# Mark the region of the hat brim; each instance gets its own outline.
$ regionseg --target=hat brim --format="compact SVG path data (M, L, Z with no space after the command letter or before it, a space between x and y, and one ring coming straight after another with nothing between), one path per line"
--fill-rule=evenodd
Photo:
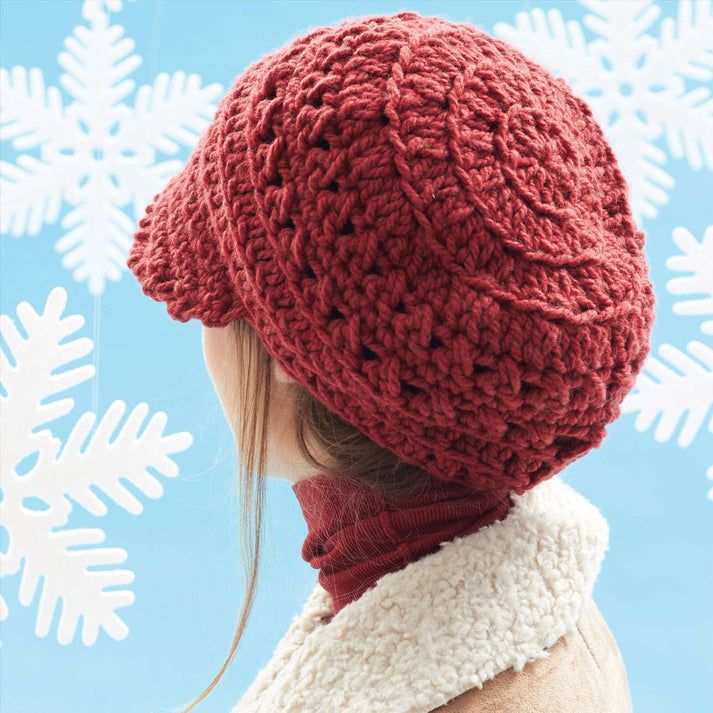
M172 318L184 322L194 318L211 327L220 327L247 315L236 280L231 278L227 262L222 254L221 235L215 224L222 225L222 197L218 194L220 183L214 174L220 169L210 154L212 126L200 139L183 169L172 178L162 191L155 195L138 224L126 264L138 279L144 293L157 301L166 303L167 311Z

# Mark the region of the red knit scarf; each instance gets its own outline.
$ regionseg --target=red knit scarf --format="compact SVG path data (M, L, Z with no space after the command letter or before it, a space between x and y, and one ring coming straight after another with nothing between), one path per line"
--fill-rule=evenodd
M422 494L398 500L388 500L369 488L321 473L317 473L293 484L292 488L303 512L308 530L301 552L303 559L319 571L318 581L331 596L335 613L373 586L379 578L439 549L440 543L469 534L504 517L510 508L510 496L484 492L476 493L460 485L437 481Z

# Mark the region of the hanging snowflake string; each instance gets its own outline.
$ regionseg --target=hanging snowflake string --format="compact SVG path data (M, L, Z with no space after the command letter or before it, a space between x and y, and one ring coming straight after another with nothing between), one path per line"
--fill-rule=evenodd
M575 92L589 104L611 143L629 185L633 211L638 221L655 218L659 207L668 203L668 194L675 184L673 177L663 168L669 157L685 158L691 168L713 170L713 103L709 87L694 83L709 82L713 76L713 11L709 0L680 0L676 19L665 17L660 21L658 37L652 33L662 9L650 0L603 2L599 0L579 0L588 11L581 24L574 20L565 21L559 9L521 11L517 13L514 24L495 23L494 32L567 81ZM597 37L589 43L585 38L582 23ZM689 91L685 80L695 85Z
M126 569L91 570L92 566L121 564L128 555L123 548L97 547L106 537L102 529L67 527L73 507L70 498L91 515L101 518L109 509L91 488L97 489L119 507L136 516L142 512L142 502L121 483L122 478L148 498L157 499L165 492L161 482L149 472L150 468L169 479L178 475L178 467L170 455L187 449L193 440L188 431L163 436L167 414L158 411L145 423L150 408L144 402L137 405L119 427L127 406L121 401L114 401L97 424L97 415L87 411L76 420L64 444L48 426L71 414L74 408L73 398L53 398L94 377L92 365L75 363L93 350L92 340L73 336L85 323L81 315L63 316L68 294L63 288L53 288L40 315L25 301L17 306L17 324L9 315L0 316L0 334L8 348L0 350L1 383L0 414L0 519L8 546L0 553L1 577L21 573L18 597L23 607L31 604L41 578L45 578L38 605L35 633L41 638L47 635L60 597L63 601L56 639L64 645L73 641L79 618L83 617L81 637L85 646L94 644L101 628L116 641L126 638L129 629L115 610L133 604L134 594L126 588L105 590L134 581L134 573ZM8 603L0 596L0 620L8 617Z
M9 71L0 68L0 139L9 141L18 153L15 163L0 162L0 232L18 237L38 234L44 225L55 223L65 205L69 208L60 221L63 232L55 246L76 281L86 283L91 294L100 295L108 282L120 280L136 222L145 206L183 165L181 160L157 161L157 152L173 155L183 146L192 147L214 115L222 86L216 83L203 87L199 75L180 72L158 74L152 84L139 87L132 106L125 102L136 86L130 77L142 62L122 26L110 23L109 13L122 9L119 0L89 0L81 6L86 24L76 26L57 59L63 70L59 83L71 100L65 107L59 87L46 87L41 69L15 66ZM38 157L26 152L37 149Z

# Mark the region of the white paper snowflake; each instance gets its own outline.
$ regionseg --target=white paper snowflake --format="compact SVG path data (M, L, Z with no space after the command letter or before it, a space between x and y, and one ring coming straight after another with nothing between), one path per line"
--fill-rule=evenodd
M686 354L670 344L661 345L658 351L660 359L650 355L637 379L634 390L627 395L622 404L622 412L638 412L634 427L640 432L648 429L660 415L654 434L658 442L669 441L681 423L677 441L680 447L687 448L706 425L709 433L713 435L713 349L701 341L689 341ZM669 258L666 264L669 269L686 274L669 280L666 286L670 294L691 296L689 300L676 302L673 308L675 314L713 317L713 226L708 226L701 244L686 228L679 226L672 231L673 240L682 253ZM700 326L707 335L713 333L713 319L704 320ZM713 465L707 471L708 477L713 477ZM707 495L713 500L713 487Z
M97 415L85 411L74 423L64 443L47 427L74 411L74 399L57 396L95 376L92 364L75 364L93 350L92 339L73 336L85 323L81 315L62 316L68 296L63 288L52 289L40 315L25 301L17 306L17 324L9 315L0 316L0 333L8 349L0 349L0 491L0 519L9 545L0 553L1 577L22 572L17 595L21 605L29 606L43 577L34 633L41 638L47 635L59 599L63 602L57 633L59 644L71 643L82 616L82 640L85 645L95 644L100 627L114 640L125 639L129 630L115 610L133 604L134 594L127 589L105 589L133 582L134 574L128 569L105 568L125 561L126 550L113 547L96 547L105 540L104 530L67 527L75 502L93 516L104 516L109 510L92 487L129 513L140 515L144 506L121 482L125 480L148 498L157 499L165 492L161 483L148 469L170 478L178 475L178 467L169 455L186 449L193 441L188 431L163 436L167 415L157 411L144 425L149 409L144 402L136 406L120 426L126 407L123 401L114 401L95 427ZM0 596L0 621L9 616L7 602Z
M158 74L153 84L140 86L131 106L124 101L134 91L135 83L129 77L143 61L132 52L136 44L124 35L123 27L109 22L109 12L121 9L119 0L89 0L81 6L86 24L77 26L64 42L66 50L57 55L59 64L65 70L59 82L72 101L65 107L59 87L46 87L41 69L15 66L9 71L0 68L0 140L10 140L18 155L16 163L0 162L0 232L17 236L37 234L45 224L55 223L64 204L70 207L60 222L64 231L55 246L75 280L86 283L91 294L103 293L107 280L118 281L127 269L125 264L136 222L146 206L182 166L181 160L156 161L157 151L173 155L183 146L192 146L214 115L222 86L216 83L202 87L199 75L180 72ZM37 148L38 156L23 152Z
M494 33L506 40L568 82L574 91L589 104L612 146L629 185L632 208L637 221L657 216L659 206L666 204L675 180L663 168L669 156L686 159L692 169L713 168L713 102L706 84L688 90L686 83L709 82L713 76L713 14L709 0L680 0L676 19L665 17L660 21L658 36L653 34L653 27L661 14L661 8L650 0L579 0L589 11L582 23L597 37L588 43L581 24L574 20L565 21L559 9L521 11L515 15L515 24L495 23Z

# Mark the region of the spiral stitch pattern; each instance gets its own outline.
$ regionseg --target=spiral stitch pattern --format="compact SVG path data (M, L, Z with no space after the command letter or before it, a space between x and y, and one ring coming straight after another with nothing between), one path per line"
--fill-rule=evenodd
M392 15L373 15L314 30L251 64L222 99L213 120L184 167L155 198L140 221L127 263L148 296L166 302L169 315L182 322L195 317L208 326L223 326L240 317L254 326L273 358L329 408L384 447L442 479L483 489L521 493L599 445L648 353L655 300L643 251L645 237L632 220L627 187L614 155L587 104L572 94L568 85L506 43L471 25L405 11Z

